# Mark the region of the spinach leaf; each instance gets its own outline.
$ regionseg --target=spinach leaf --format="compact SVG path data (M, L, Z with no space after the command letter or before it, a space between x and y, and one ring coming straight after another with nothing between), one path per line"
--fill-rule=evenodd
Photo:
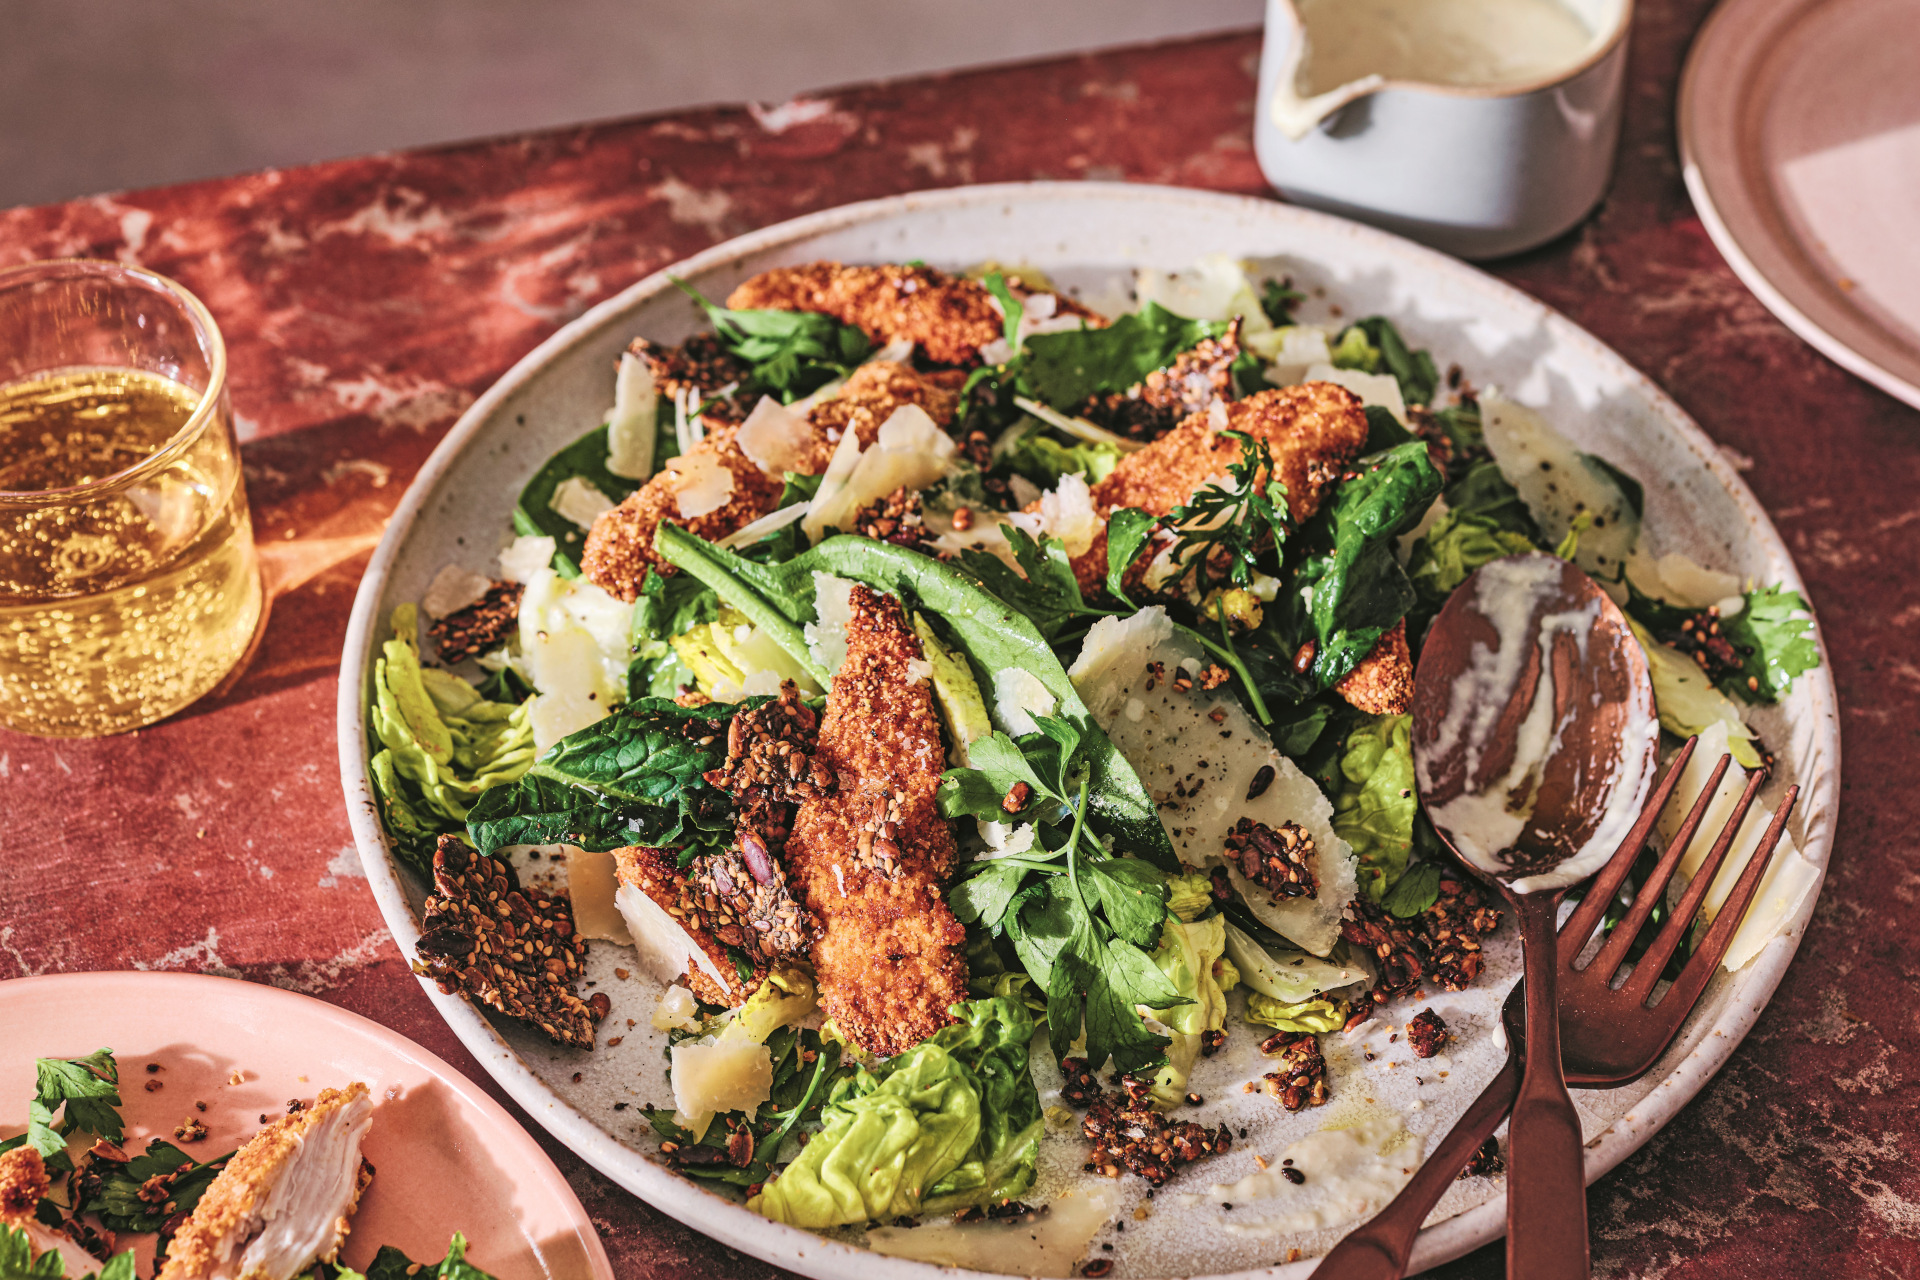
M1439 385L1439 372L1430 354L1426 349L1413 350L1409 348L1391 320L1379 315L1357 321L1355 327L1364 331L1372 344L1380 352L1380 363L1398 381L1405 404L1424 406L1430 402Z
M1078 407L1095 395L1126 390L1205 338L1224 334L1226 324L1186 319L1152 302L1139 311L1123 316L1107 327L1031 335L1025 342L1026 363L1017 376L1023 392L1050 405L1067 409Z
M617 476L605 468L608 454L608 428L604 423L554 455L523 487L512 512L514 530L521 535L554 537L556 549L552 566L563 578L579 577L578 555L584 546L584 532L573 521L553 510L550 504L556 490L565 480L578 476L617 505L638 488L640 482Z
M89 1204L109 1229L118 1232L156 1232L174 1212L189 1213L231 1158L232 1152L200 1164L178 1147L161 1139L152 1139L144 1152L122 1166L100 1161L96 1168L104 1171L101 1188ZM140 1192L149 1179L169 1174L165 1199L157 1204L141 1198Z
M509 844L564 843L599 851L632 845L680 849L683 863L705 848L723 847L733 836L732 798L705 782L704 773L725 763L727 727L734 712L760 704L763 698L686 709L666 699L646 698L628 704L550 747L516 784L485 791L468 815L468 832L476 847L488 855Z
M629 634L628 698L634 701L648 697L672 698L681 686L690 686L695 680L668 640L718 616L719 598L700 580L684 573L666 578L649 569L635 603Z
M1404 919L1419 915L1434 905L1438 899L1441 876L1440 866L1434 862L1421 862L1409 868L1386 896L1383 905L1395 917Z
M733 310L711 302L682 280L672 282L705 310L723 347L751 368L747 384L734 395L737 401L750 404L756 393L766 393L787 404L852 371L871 352L871 343L863 331L817 312L775 310Z

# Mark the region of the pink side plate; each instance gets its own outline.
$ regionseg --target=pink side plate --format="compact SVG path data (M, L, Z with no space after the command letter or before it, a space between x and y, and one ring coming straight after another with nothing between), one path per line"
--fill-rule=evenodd
M1701 30L1688 57L1679 97L1678 128L1686 184L1709 234L1740 278L1783 323L1845 368L1909 404L1920 407L1920 78L1914 61L1920 46L1920 7L1911 0L1724 0Z
M363 1269L382 1245L393 1244L417 1262L438 1260L455 1230L468 1237L470 1261L504 1280L614 1280L610 1264L584 1209L552 1162L513 1117L449 1064L384 1027L321 1001L260 984L200 975L98 971L0 982L0 1014L8 1051L0 1060L0 1135L22 1131L34 1086L35 1057L78 1057L107 1046L116 1054L129 1152L139 1152L153 1136L173 1141L174 1128L190 1117L207 1126L207 1138L183 1148L201 1160L231 1150L298 1099L357 1080L367 1084L376 1102L373 1126L362 1151L378 1172L361 1203L342 1261ZM150 1273L153 1236L135 1237L141 1272Z

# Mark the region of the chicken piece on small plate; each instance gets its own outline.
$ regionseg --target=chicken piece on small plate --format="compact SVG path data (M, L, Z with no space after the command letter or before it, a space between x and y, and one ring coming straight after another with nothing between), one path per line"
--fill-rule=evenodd
M208 1188L189 1219L175 1235L157 1280L293 1280L317 1263L335 1261L350 1229L350 1219L373 1172L359 1152L371 1123L373 1104L366 1084L355 1082L340 1090L324 1089L311 1107L276 1120L243 1146Z
M34 1260L51 1251L60 1258L66 1275L76 1277L99 1271L102 1263L65 1234L48 1226L36 1216L37 1206L50 1190L51 1182L40 1153L31 1146L21 1146L0 1154L0 1225L24 1231Z

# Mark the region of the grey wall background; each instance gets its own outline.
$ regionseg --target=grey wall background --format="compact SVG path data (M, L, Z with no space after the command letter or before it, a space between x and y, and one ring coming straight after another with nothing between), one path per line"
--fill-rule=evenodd
M622 0L0 0L0 206L60 200L80 195L714 102L781 102L799 93L848 83L1205 33L1260 23L1261 0Z

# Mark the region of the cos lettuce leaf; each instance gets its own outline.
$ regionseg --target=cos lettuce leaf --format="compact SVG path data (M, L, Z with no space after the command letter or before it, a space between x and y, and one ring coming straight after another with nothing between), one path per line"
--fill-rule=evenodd
M1413 848L1418 801L1414 793L1414 770L1410 744L1410 715L1364 717L1350 730L1340 764L1339 788L1334 796L1333 830L1351 845L1358 860L1359 888L1377 903L1383 900L1405 871Z
M1252 991L1248 996L1246 1021L1290 1032L1322 1034L1337 1030L1344 1025L1347 1014L1346 1002L1319 998L1297 1003L1289 1003Z
M1520 496L1492 461L1473 465L1443 493L1447 511L1415 544L1408 563L1408 574L1424 604L1436 611L1446 598L1480 566L1492 560L1533 550L1540 545L1539 531Z
M1105 442L1082 442L1071 445L1063 444L1044 431L1034 430L1023 436L1000 456L999 462L1044 489L1053 489L1065 474L1083 474L1090 486L1106 479L1123 455L1118 446Z
M961 1024L943 1029L918 1046L837 1083L822 1113L822 1126L795 1158L748 1205L773 1220L816 1230L1016 1198L1032 1185L1041 1126L1039 1098L1028 1067L1027 1048L1033 1033L1032 1019L1018 999L998 998L955 1005Z
M429 869L437 835L459 830L476 800L486 791L516 781L533 762L534 749L528 702L516 706L488 701L470 683L441 669L423 669L418 651L415 606L406 603L393 610L393 633L376 661L370 727L379 748L370 762L370 776L382 817L398 852L420 871Z
M1167 1063L1156 1075L1151 1092L1156 1106L1168 1111L1184 1102L1187 1083L1201 1047L1203 1032L1223 1030L1226 1016L1226 995L1216 975L1215 966L1225 953L1225 917L1216 915L1192 923L1170 918L1151 957L1169 982L1188 1002L1172 1008L1152 1010L1152 1016L1171 1032Z

